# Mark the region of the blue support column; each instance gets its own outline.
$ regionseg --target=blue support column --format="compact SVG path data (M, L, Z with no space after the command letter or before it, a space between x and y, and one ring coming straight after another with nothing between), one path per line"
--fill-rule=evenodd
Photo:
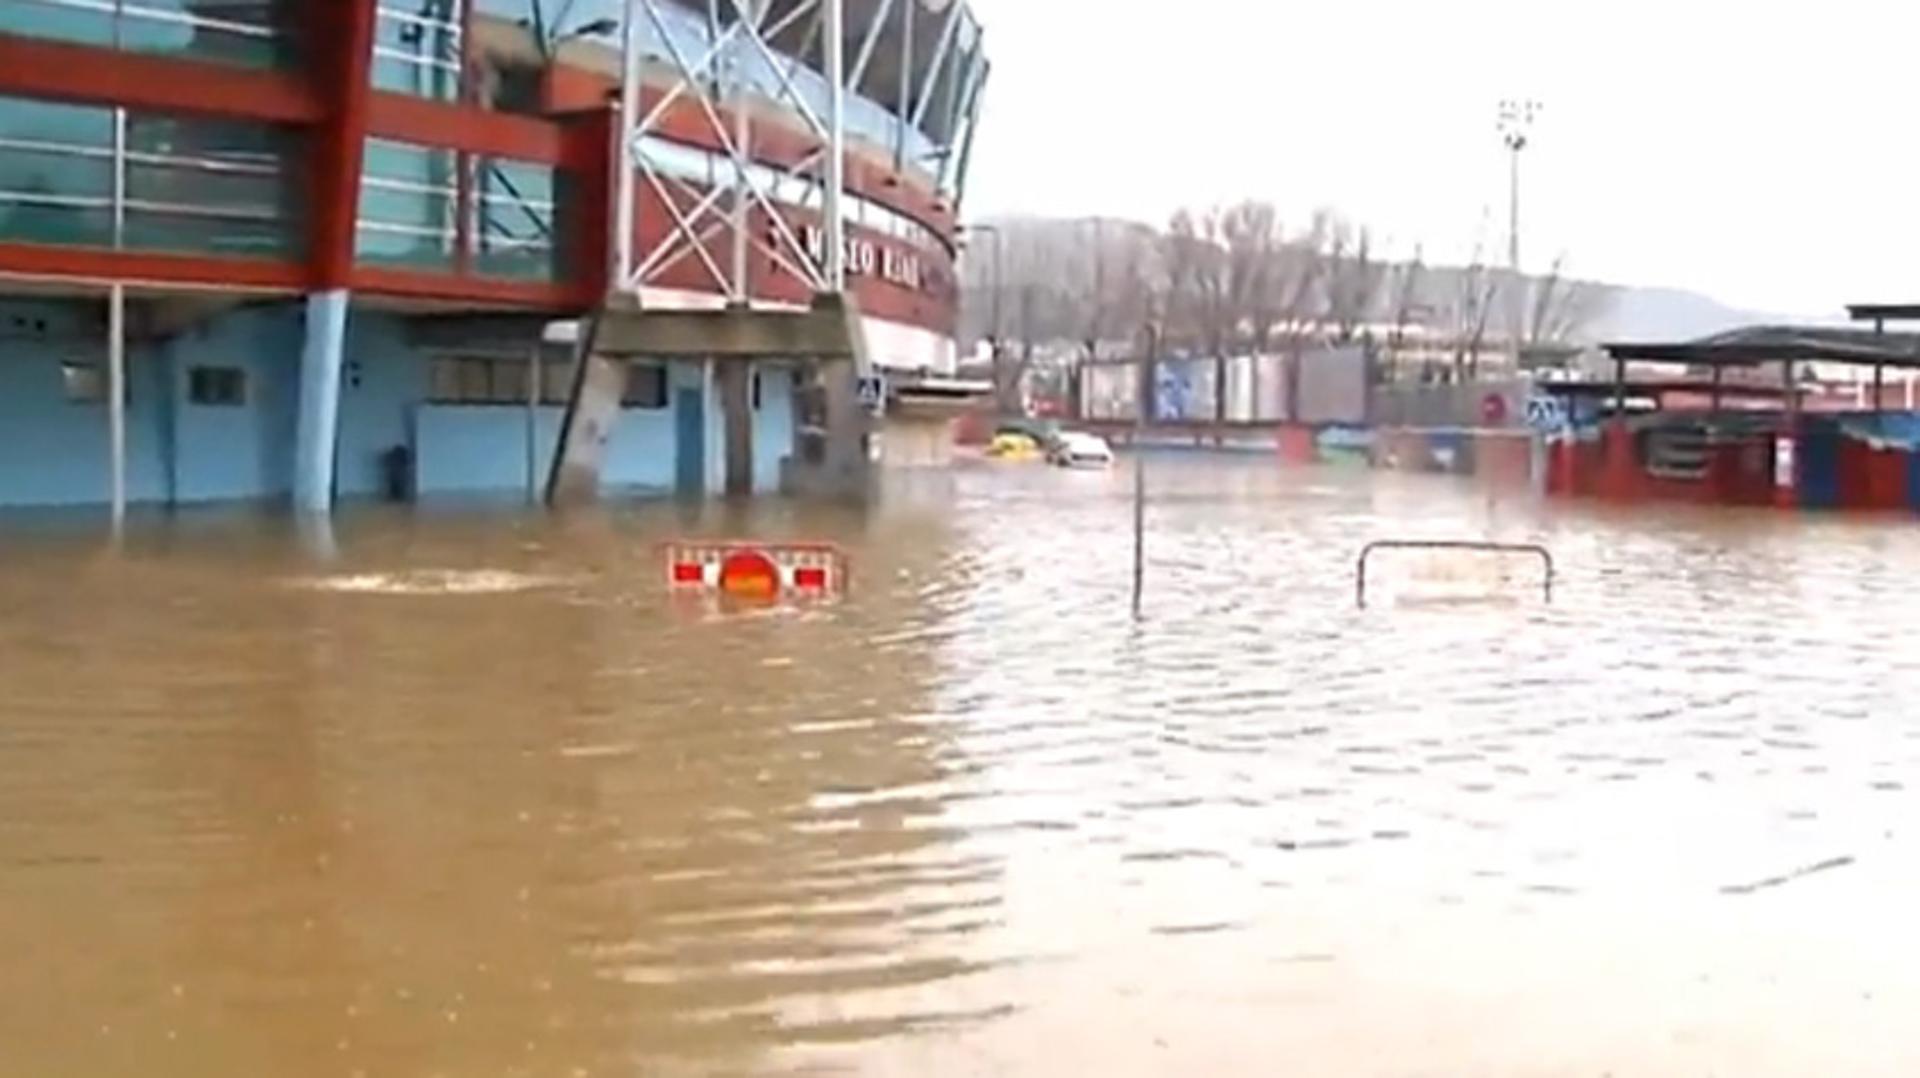
M301 358L293 485L294 507L300 513L327 514L332 508L346 319L350 293L344 289L311 294L307 301L305 340Z

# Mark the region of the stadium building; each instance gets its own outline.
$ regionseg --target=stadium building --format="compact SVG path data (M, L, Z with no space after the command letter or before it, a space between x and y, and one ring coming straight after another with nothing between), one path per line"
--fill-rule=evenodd
M343 499L533 490L545 482L586 369L610 310L791 313L797 321L843 293L861 370L890 372L896 387L953 373L957 218L987 67L978 24L960 0L0 0L0 506L283 500L318 509ZM598 429L596 482L605 488L699 493L776 487L799 449L818 372L765 333L753 348L731 348L742 327L717 319L618 326L614 412Z

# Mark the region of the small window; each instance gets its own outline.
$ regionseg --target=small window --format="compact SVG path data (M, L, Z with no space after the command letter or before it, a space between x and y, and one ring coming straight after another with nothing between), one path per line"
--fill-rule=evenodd
M91 363L67 362L61 364L65 398L69 403L82 404L103 403L107 392L105 374L99 365Z
M626 389L622 402L625 407L657 410L667 408L667 369L659 364L635 363L629 365Z
M521 360L494 360L492 364L492 402L500 404L525 404L528 392L529 362Z
M219 406L243 406L246 399L246 372L240 368L224 367L192 367L189 372L189 401L196 405Z
M432 403L470 405L488 404L526 406L529 391L530 361L524 358L504 358L452 356L435 358L432 365L428 398ZM547 403L563 402L570 370L567 365L547 362L542 369L543 394Z
M762 381L763 375L760 370L754 369L750 377L750 385L751 409L756 412L762 409Z
M458 400L463 373L463 360L451 357L438 357L433 360L430 371L429 399L435 402L448 402Z
M490 363L484 359L461 359L459 363L459 377L454 396L450 399L450 403L484 403L490 400L492 395L492 373Z

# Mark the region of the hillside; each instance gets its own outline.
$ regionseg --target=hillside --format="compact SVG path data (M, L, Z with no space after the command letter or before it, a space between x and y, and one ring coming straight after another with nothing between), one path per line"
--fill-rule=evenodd
M996 243L1003 243L998 297L1003 328L1009 337L1023 337L1023 323L1029 320L1035 341L1079 339L1090 322L1095 279L1100 279L1107 333L1141 317L1144 281L1154 278L1160 240L1153 229L1135 222L1104 221L1097 230L1084 221L1025 218L997 221L978 238L962 268L961 336L969 342L988 332L995 295L993 268ZM1610 341L1685 340L1755 323L1842 323L1843 317L1811 318L1740 309L1705 294L1680 288L1569 280L1556 288L1560 317L1568 327L1563 339L1588 344ZM1473 293L1473 276L1462 266L1422 266L1411 305L1412 321L1442 329L1471 323L1461 307ZM1381 325L1394 322L1403 265L1386 263L1373 269L1379 278L1364 320ZM1506 301L1497 298L1488 325L1489 336L1499 336L1506 326ZM1505 292L1507 274L1493 267L1491 276ZM1538 296L1538 278L1527 279L1527 295ZM1095 235L1106 255L1098 262L1094 259Z

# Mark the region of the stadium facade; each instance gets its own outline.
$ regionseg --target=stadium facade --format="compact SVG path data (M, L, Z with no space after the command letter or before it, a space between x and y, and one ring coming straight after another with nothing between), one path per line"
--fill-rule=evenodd
M619 294L646 310L807 307L835 262L864 340L864 361L908 379L950 375L954 364L957 216L988 65L972 13L950 0L0 0L0 506L282 500L323 507L339 499L531 490L544 481L564 420L581 326ZM730 487L727 373L741 371L739 408L750 411L751 489L775 488L798 440L805 364L763 354L742 367L692 353L623 360L617 419L606 433L597 480L607 488L711 492Z

